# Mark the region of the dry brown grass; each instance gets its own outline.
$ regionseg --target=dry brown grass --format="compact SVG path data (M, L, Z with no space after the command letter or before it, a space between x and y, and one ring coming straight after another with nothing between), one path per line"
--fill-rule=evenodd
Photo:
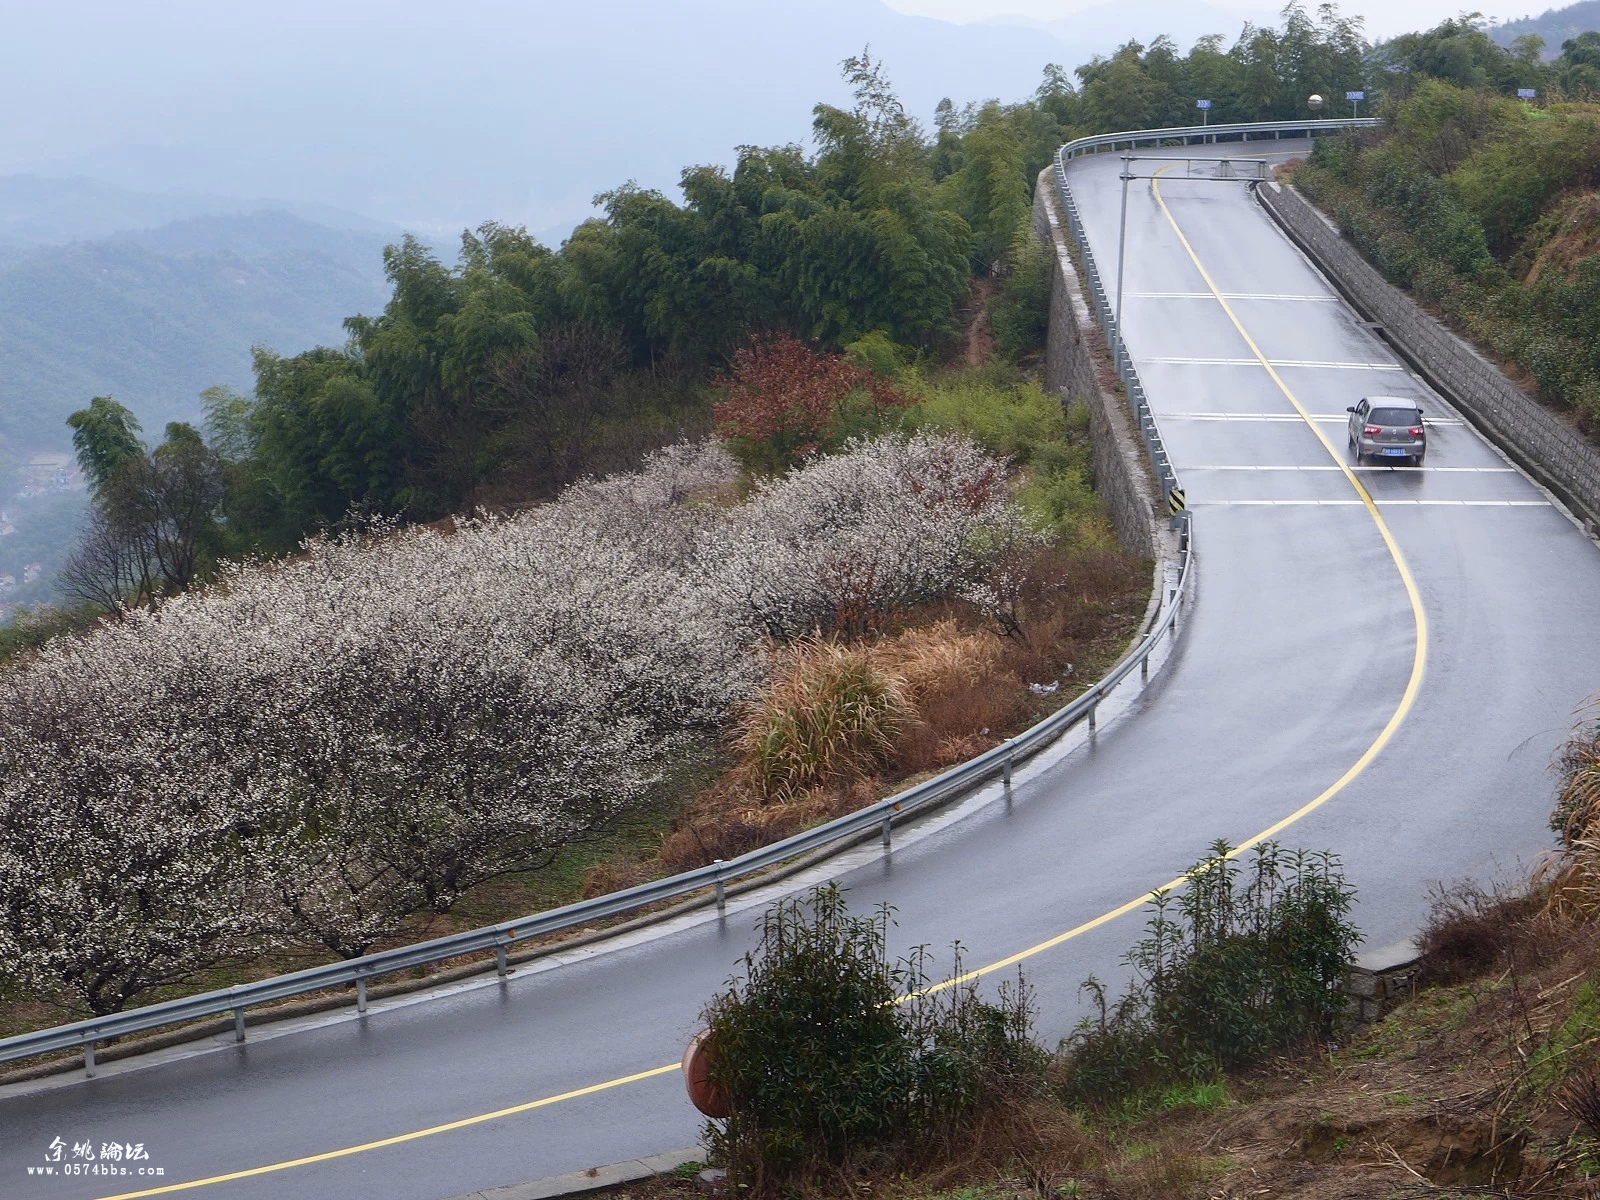
M1490 890L1465 882L1450 888L1436 887L1430 896L1430 918L1418 938L1424 977L1430 983L1449 984L1481 975L1512 962L1536 935L1536 926L1544 913L1540 895L1531 891L1517 893Z
M876 779L863 778L834 789L818 789L797 794L783 801L770 801L751 791L734 773L699 795L675 822L656 855L660 868L669 872L687 870L720 859L729 859L869 804L877 798Z
M1600 722L1589 720L1568 740L1555 764L1562 781L1557 801L1556 817L1563 846L1563 852L1544 861L1535 872L1534 883L1545 898L1546 913L1556 920L1591 921L1600 916Z
M990 629L963 629L954 618L947 617L924 627L911 629L880 641L868 651L881 668L899 681L915 717L901 732L893 749L892 764L899 773L908 775L953 764L989 749L1026 712L1028 691L1012 664L1006 641Z

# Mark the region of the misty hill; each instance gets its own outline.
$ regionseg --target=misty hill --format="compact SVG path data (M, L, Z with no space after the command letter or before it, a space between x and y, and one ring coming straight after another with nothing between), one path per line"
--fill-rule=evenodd
M149 432L158 434L166 420L195 418L199 391L218 382L250 388L250 347L256 342L290 354L319 343L342 344L341 319L354 312L380 310L388 295L380 257L387 237L321 226L279 211L206 216L102 239L37 249L0 263L0 461L69 445L64 416L96 394L111 393L134 409Z
M197 217L221 214L245 215L271 208L285 209L302 218L336 228L381 234L396 232L370 219L318 205L297 205L196 192L140 191L86 178L47 178L29 174L0 176L0 255L13 260L27 248L104 238L120 232L149 229Z
M1078 10L1067 16L1043 22L1009 17L990 24L1020 24L1041 30L1065 46L1091 46L1094 52L1105 53L1132 39L1147 44L1163 34L1186 50L1202 36L1222 34L1230 46L1246 22L1261 26L1273 26L1281 23L1274 5L1258 8L1192 4L1179 0L1142 0L1138 3L1112 2ZM1090 56L1063 63L1069 70Z
M558 234L588 213L591 196L629 180L670 190L686 164L731 162L735 145L785 143L808 128L813 104L847 100L837 64L870 42L911 111L928 121L938 100L1020 99L1032 93L1047 62L1072 68L1134 36L1149 39L1179 18L1170 0L1129 0L1115 5L1115 21L1089 12L1040 29L993 22L963 26L899 14L876 0L690 0L596 0L582 4L528 4L523 0L467 0L448 6L417 0L245 0L227 6L196 0L130 6L117 0L63 0L16 7L0 47L0 100L30 118L0 127L0 170L90 176L130 188L270 196L333 205L425 233L446 236L490 217ZM1238 35L1238 10L1183 7L1183 28Z
M1536 17L1531 16L1497 25L1488 31L1495 42L1509 47L1516 38L1530 33L1541 37L1545 43L1543 57L1550 59L1560 55L1562 43L1585 31L1600 31L1600 0L1581 0L1581 2L1559 9L1551 9Z

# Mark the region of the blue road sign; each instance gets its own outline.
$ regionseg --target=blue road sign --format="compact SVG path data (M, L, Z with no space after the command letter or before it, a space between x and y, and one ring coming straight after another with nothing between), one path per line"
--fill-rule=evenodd
M1195 106L1199 109L1210 109L1212 106L1212 101L1208 99L1198 99Z
M1345 94L1345 100L1358 101L1365 99L1365 92L1359 91L1347 91Z
M1517 89L1517 96L1522 99L1529 100L1536 98L1537 94L1536 89Z

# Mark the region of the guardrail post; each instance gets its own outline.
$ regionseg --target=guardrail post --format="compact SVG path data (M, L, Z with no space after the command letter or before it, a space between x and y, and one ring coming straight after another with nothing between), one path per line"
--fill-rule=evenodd
M96 1072L95 1049L96 1041L93 1037L84 1041L84 1064L85 1078L93 1078Z
M725 888L720 869L724 859L714 859L714 865L718 868L715 880L715 893L716 905L719 913L725 913Z
M881 829L881 838L883 847L887 850L891 844L891 837L892 819L890 815L886 813L883 818Z
M1088 729L1092 735L1096 730L1097 713L1098 703L1089 706L1088 715Z
M235 1039L236 1043L242 1043L246 1041L246 1034L244 1012L244 1007L237 1007L233 1009Z
M1013 764L1012 758L1008 755L1002 762L1002 776L1003 786L1009 790L1012 784Z
M509 968L507 950L507 946L503 944L496 947L496 951L497 973L499 977L504 978L509 974Z
M357 978L357 1008L358 1014L366 1014L368 1007L367 985L366 978L362 976Z

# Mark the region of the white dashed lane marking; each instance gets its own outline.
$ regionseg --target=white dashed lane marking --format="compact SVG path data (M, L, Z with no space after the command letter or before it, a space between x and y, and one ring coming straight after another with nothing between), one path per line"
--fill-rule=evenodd
M1309 368L1343 370L1362 370L1400 372L1404 368L1393 362L1362 362L1295 360L1270 360L1270 365L1275 368ZM1262 361L1252 358L1135 356L1136 363L1145 364L1159 364L1262 367Z
M1422 472L1426 473L1445 472L1484 474L1514 474L1516 469L1508 467L1432 466L1361 465L1353 466L1352 470L1363 472L1412 473ZM1341 469L1336 465L1198 465L1183 467L1184 472L1205 471L1299 472L1336 472Z
M1449 499L1377 499L1373 502L1379 507L1426 507L1430 506L1453 507L1548 507L1551 502L1544 500L1472 500ZM1232 500L1188 500L1188 507L1245 506L1349 506L1360 507L1364 503L1358 499L1236 499Z
M1338 303L1339 297L1328 294L1274 294L1252 293L1223 293L1224 299L1237 300L1295 301ZM1136 292L1127 294L1130 299L1194 299L1211 301L1216 298L1209 292Z
M1169 413L1157 411L1155 415L1159 422L1184 420L1203 421L1283 422L1302 423L1304 419L1295 413L1249 412L1238 413L1220 412L1185 412ZM1346 424L1349 419L1348 414L1312 414L1310 419L1319 423ZM1435 427L1461 426L1465 423L1458 419L1425 417L1424 426Z

